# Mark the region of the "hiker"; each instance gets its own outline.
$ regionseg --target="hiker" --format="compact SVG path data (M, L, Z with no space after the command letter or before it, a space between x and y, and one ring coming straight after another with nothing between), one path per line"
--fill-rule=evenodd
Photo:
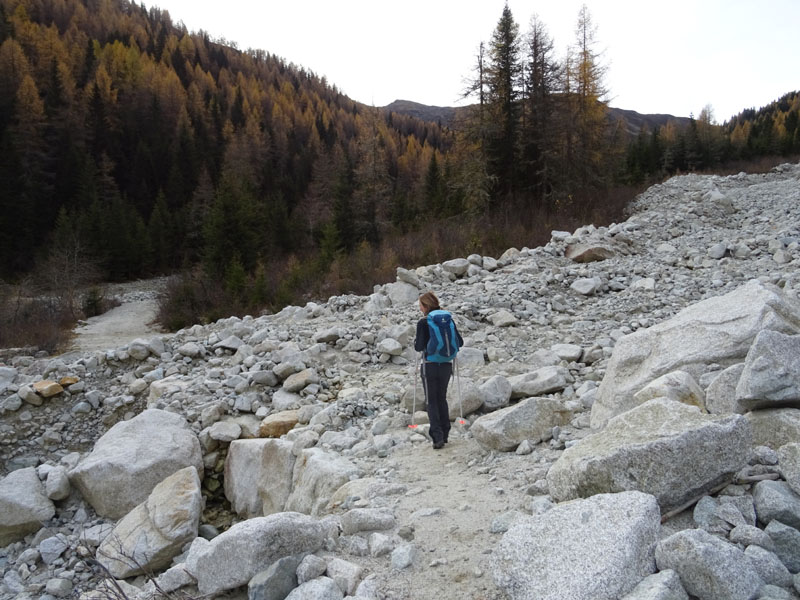
M449 313L441 309L438 298L430 291L419 297L419 307L425 318L418 320L414 347L416 351L423 353L421 376L426 399L433 449L441 449L447 443L450 428L449 409L446 397L449 381L453 373L453 361L459 348L463 346L463 341Z

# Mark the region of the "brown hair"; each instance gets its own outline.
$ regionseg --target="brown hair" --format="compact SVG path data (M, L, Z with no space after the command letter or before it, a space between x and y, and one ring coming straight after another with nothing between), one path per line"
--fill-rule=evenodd
M437 297L431 292L427 292L420 296L419 300L420 304L423 308L426 315L431 311L440 309L439 301Z

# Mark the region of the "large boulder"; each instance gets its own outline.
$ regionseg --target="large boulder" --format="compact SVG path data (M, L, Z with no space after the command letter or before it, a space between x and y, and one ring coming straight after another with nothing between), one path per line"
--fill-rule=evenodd
M418 301L420 294L420 290L415 286L402 281L386 284L384 287L386 294L391 301L391 306L398 307L411 305Z
M187 571L196 578L200 594L211 596L225 590L233 589L246 584L267 566L282 558L306 552L314 552L321 548L325 539L325 526L314 518L291 512L286 512L246 520L236 524L209 542L202 538L196 538L187 555L185 563Z
M3 547L41 529L43 522L53 517L55 513L55 507L52 501L46 496L44 486L38 476L34 467L29 467L12 472L0 481L0 547Z
M747 355L742 373L736 388L736 401L740 412L763 408L791 406L800 409L800 335L786 335L776 331L764 330L757 335Z
M611 420L604 430L587 437L567 449L551 468L547 476L551 496L558 501L591 496L598 493L637 490L655 495L663 511L679 506L690 499L710 490L733 475L746 464L751 446L751 434L748 421L741 415L714 416L701 413L698 408L661 398L652 400Z
M448 391L448 415L450 420L454 421L462 415L468 415L474 413L482 407L484 402L484 393L470 380L465 379L460 382L456 381L451 382Z
M611 248L603 244L589 243L569 244L565 250L565 257L579 263L585 263L605 260L615 257L615 252Z
M506 532L491 558L491 570L495 583L513 600L616 600L632 589L643 578L655 571L654 553L660 527L659 507L653 497L639 492L626 492L618 494L601 494L585 500L557 505L543 515L520 520Z
M170 565L173 558L180 554L183 546L197 537L199 522L203 506L200 480L195 467L189 466L171 475L155 487L146 501L125 516L98 548L97 559L115 578L125 578L162 569Z
M225 464L224 479L225 496L230 501L232 509L243 518L265 516L283 511L291 491L292 479L296 456L292 452L293 442L277 439L253 439L251 440L236 440L230 444Z
M709 364L716 363L727 366L743 360L757 334L766 329L792 334L800 332L800 305L777 288L753 280L728 294L708 299L687 307L671 319L646 329L641 329L620 339L615 347L592 409L591 426L597 428L604 426L610 418L634 407L633 395L654 379L675 370L684 370L697 380Z
M764 583L759 576L748 557L737 547L701 529L691 529L679 532L661 541L656 548L656 560L659 570L671 569L677 572L685 589L690 595L707 600L751 600Z
M754 446L767 446L775 450L786 444L800 440L800 409L790 408L779 408L775 409L767 409L750 412L745 415L751 425Z
M292 491L287 500L285 510L314 515L320 514L332 496L339 488L350 480L358 478L360 474L359 470L348 460L338 455L316 448L311 448L302 451L295 463L292 482Z
M114 519L119 519L145 500L157 484L177 471L189 466L194 466L199 474L203 474L203 462L199 441L184 418L177 414L155 409L148 409L130 420L117 423L97 441L92 452L81 461L70 473L70 480L78 489L99 515Z
M531 397L563 390L573 380L570 375L568 369L558 366L546 366L529 373L512 377L508 380L512 387L511 399L518 399Z
M791 489L800 496L800 443L790 443L781 447L778 452L779 460L779 467L782 475Z
M548 439L554 426L568 424L572 414L559 400L534 397L523 400L516 404L480 417L474 422L471 428L472 435L483 446L490 449L504 451L514 450L524 440L536 443Z
M800 530L800 496L792 490L788 483L784 481L760 481L754 486L753 495L758 521L763 525L768 525L772 520L777 520L796 529Z

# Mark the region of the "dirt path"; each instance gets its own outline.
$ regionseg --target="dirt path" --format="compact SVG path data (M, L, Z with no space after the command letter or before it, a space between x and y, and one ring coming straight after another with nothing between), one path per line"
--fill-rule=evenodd
M69 350L78 352L113 349L122 346L138 338L151 336L162 332L156 323L159 296L166 284L166 278L130 282L109 286L108 293L116 297L122 304L105 313L91 318L73 330L75 335Z
M509 511L526 512L525 507L533 498L527 493L532 484L542 476L557 454L540 444L536 451L523 460L511 453L491 453L481 449L474 439L463 437L451 430L451 442L442 450L434 452L429 442L397 450L387 461L386 468L393 472L391 481L407 485L408 490L396 503L394 510L398 525L414 527L412 544L420 551L413 567L399 571L387 567L385 557L366 568L379 575L381 591L390 599L443 600L453 598L468 600L497 600L507 597L494 585L488 563L492 550L503 534L491 531L494 520Z
M74 331L75 335L70 350L75 351L84 351L105 350L114 348L124 345L137 338L155 334L161 332L154 324L158 308L157 302L154 298L136 301L127 302L101 315L88 319L85 325L77 327Z

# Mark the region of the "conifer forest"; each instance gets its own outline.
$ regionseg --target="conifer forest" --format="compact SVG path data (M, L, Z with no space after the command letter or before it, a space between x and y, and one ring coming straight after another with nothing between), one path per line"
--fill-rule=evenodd
M617 217L622 206L619 193L675 173L706 170L732 161L800 153L798 92L789 93L767 107L748 109L729 122L717 124L710 106L694 117L632 132L624 120L610 117L602 53L588 8L576 15L576 39L557 49L544 23L535 19L521 28L506 5L496 23L487 23L487 40L476 40L473 71L464 75L470 106L458 110L454 123L430 122L356 102L341 93L334 83L263 49L239 49L235 43L188 30L165 11L125 0L0 0L0 279L14 283L47 266L65 272L86 264L98 280L117 281L163 274L184 273L173 295L186 309L171 325L223 316L213 308L249 310L275 308L309 294L350 292L392 276L397 265L444 259L455 243L462 252L487 252L534 239L536 230Z

